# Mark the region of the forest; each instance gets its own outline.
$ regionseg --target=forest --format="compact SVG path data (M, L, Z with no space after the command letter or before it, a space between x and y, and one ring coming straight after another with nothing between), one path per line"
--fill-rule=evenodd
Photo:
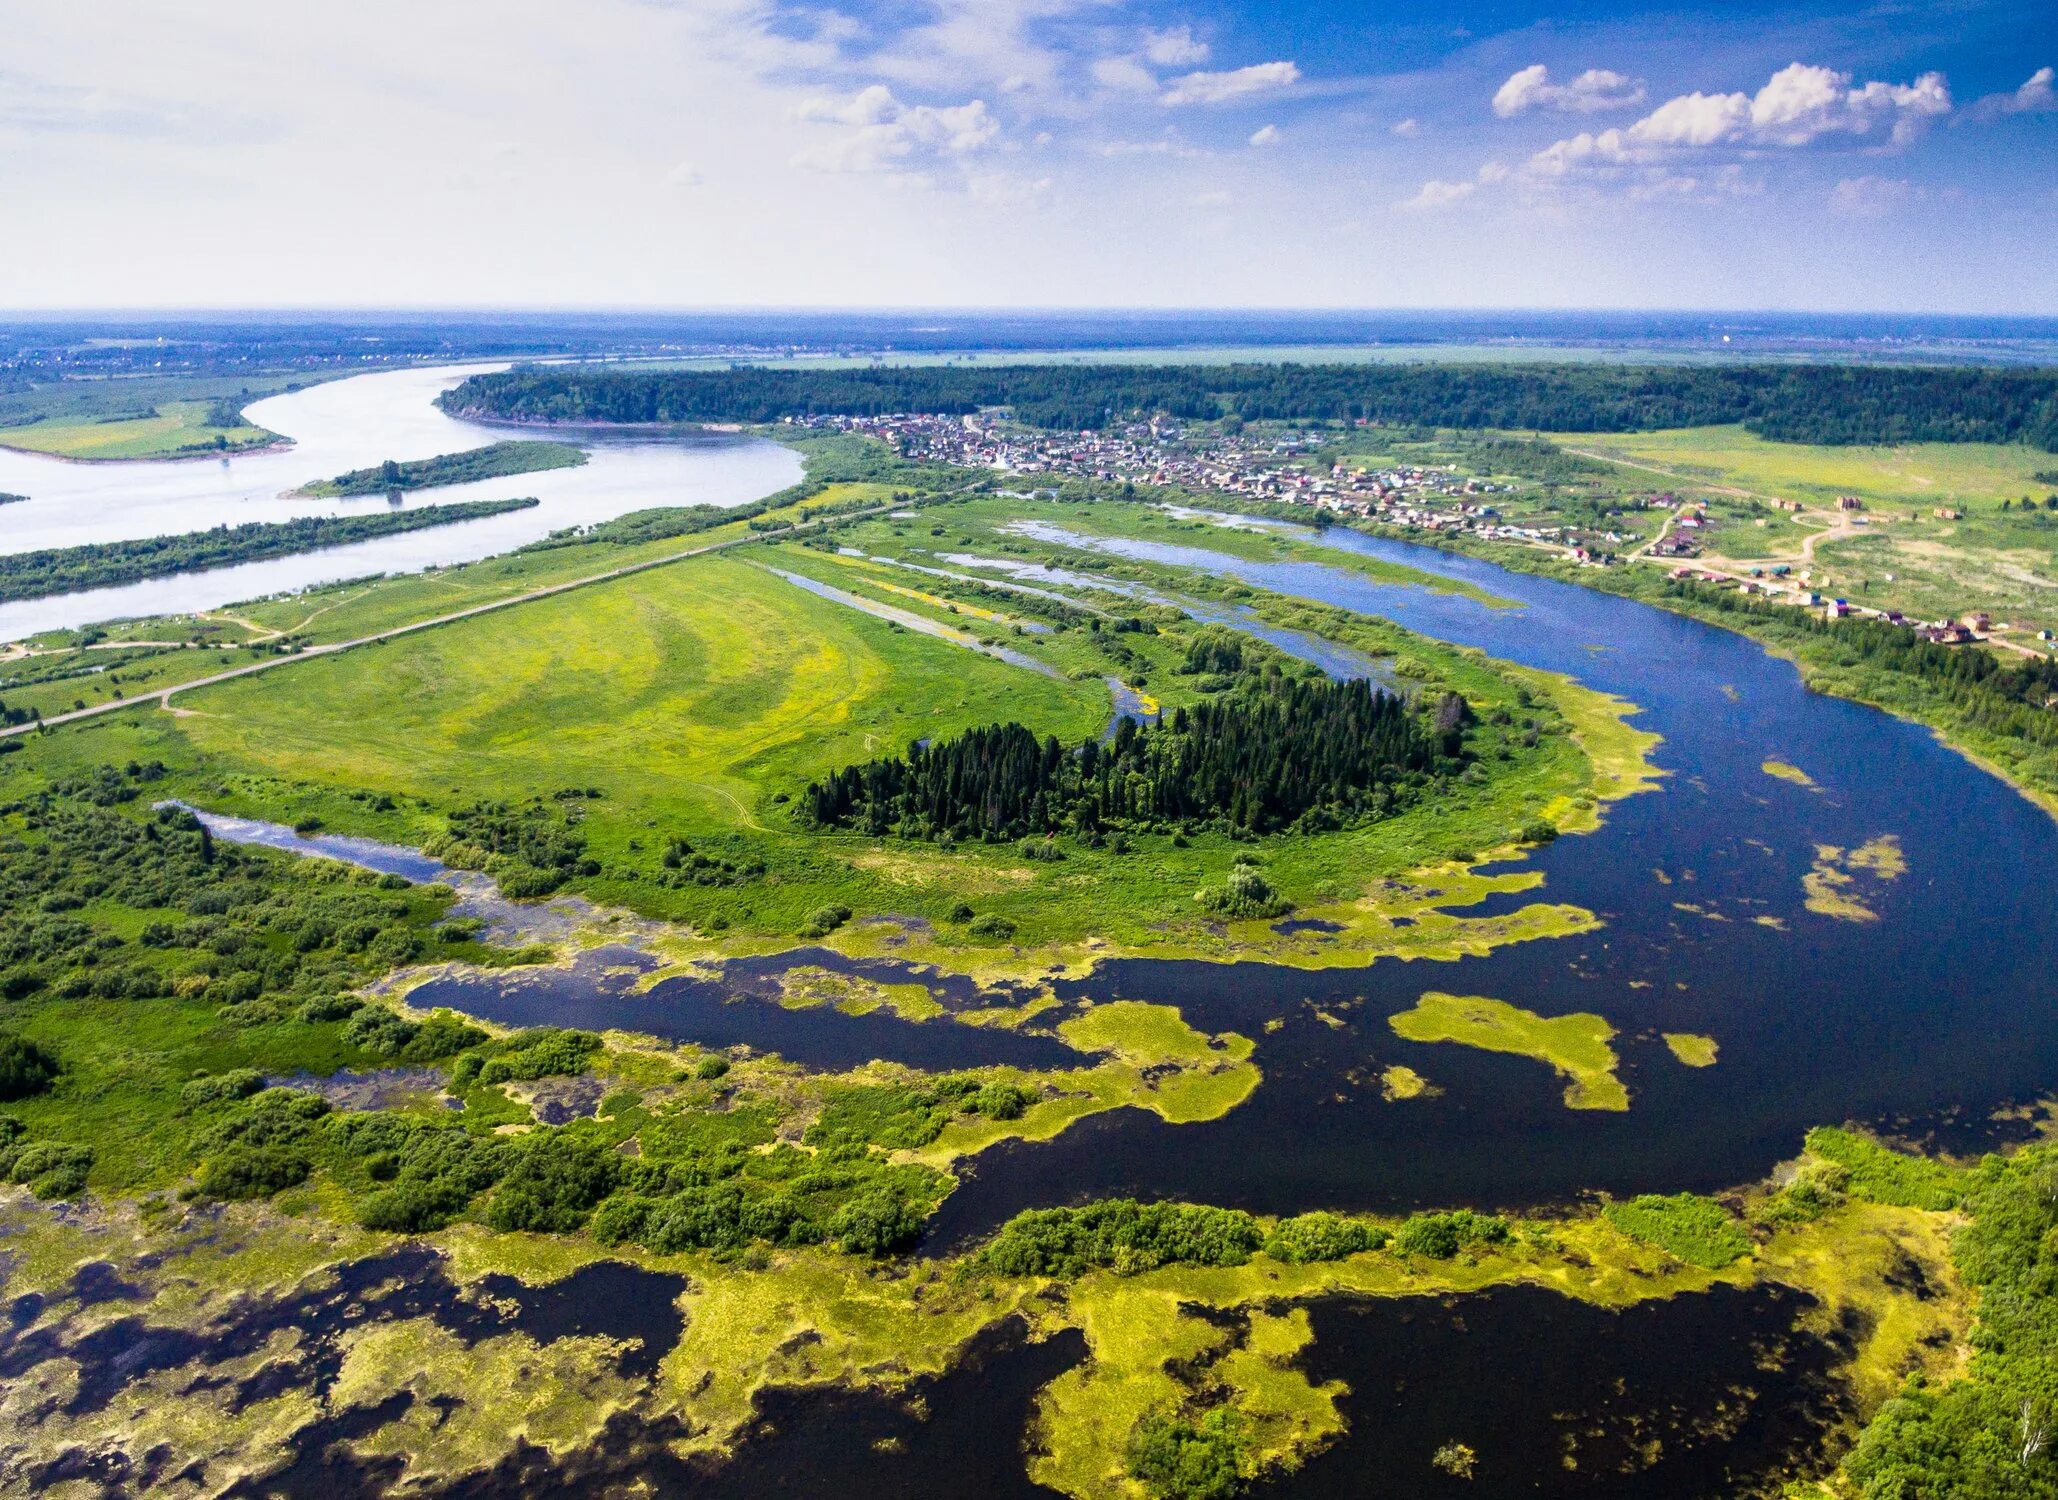
M520 370L472 377L438 400L458 416L532 422L683 423L724 421L763 422L814 415L959 414L1003 406L1032 426L1085 430L1159 413L1185 419L1337 420L1479 429L1615 432L1738 423L1771 440L1840 445L1935 441L2026 442L2058 452L2058 372L2043 370L1842 366L1312 365L1254 363L1223 366L1092 365L794 370L741 366L722 371Z
M817 826L922 839L1032 840L1063 832L1092 837L1110 829L1217 826L1240 836L1316 830L1387 814L1431 777L1460 767L1470 709L1458 694L1439 699L1428 723L1405 700L1360 682L1274 678L1259 689L1180 709L1155 724L1122 719L1111 741L1067 748L1016 723L994 725L838 772L803 793L801 815Z
M507 441L472 450L411 461L386 460L382 464L352 471L304 486L299 493L315 498L351 498L450 486L539 471L580 466L588 461L586 453L574 445L545 441Z
M0 556L0 602L43 597L86 589L116 586L169 575L280 557L428 528L480 519L534 507L540 502L529 498L484 502L466 502L348 517L303 517L284 522L255 522L194 532Z

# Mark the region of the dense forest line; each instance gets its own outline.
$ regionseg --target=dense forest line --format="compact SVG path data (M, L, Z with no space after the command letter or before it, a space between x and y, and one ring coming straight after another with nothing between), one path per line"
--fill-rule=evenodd
M1108 829L1219 826L1238 834L1259 835L1384 815L1412 789L1461 761L1470 709L1457 694L1443 697L1426 718L1405 701L1365 683L1272 678L1260 689L1177 710L1163 721L1142 726L1125 718L1107 746L1090 742L1070 750L1015 723L978 728L950 740L845 769L806 789L800 811L817 826L907 837L998 840L1042 837L1061 832L1091 836Z
M322 498L352 498L457 485L533 472L581 466L589 460L584 450L570 444L536 440L498 442L478 449L411 461L386 460L380 465L352 471L301 487L300 494Z
M458 415L528 422L685 423L727 421L762 422L820 414L963 413L1004 406L1025 422L1048 428L1090 429L1157 412L1185 419L1357 420L1474 429L1612 432L1737 423L1779 441L1837 444L1943 441L2027 442L2058 452L2058 371L1812 365L1713 367L1598 365L1328 365L1132 366L1080 364L1053 366L675 371L528 369L472 377L438 400Z
M57 595L85 589L116 586L169 575L279 557L526 509L539 504L534 498L431 506L353 517L304 517L281 523L262 522L159 537L44 550L0 556L0 602Z

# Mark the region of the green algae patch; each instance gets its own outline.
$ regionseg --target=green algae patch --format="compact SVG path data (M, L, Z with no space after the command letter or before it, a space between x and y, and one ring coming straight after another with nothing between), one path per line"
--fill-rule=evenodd
M1711 1067L1718 1061L1719 1045L1715 1038L1699 1034L1676 1032L1663 1033L1663 1040L1672 1054L1682 1065L1697 1069Z
M1586 1012L1548 1018L1490 997L1452 995L1433 991L1424 994L1414 1009L1388 1017L1392 1029L1404 1039L1422 1043L1445 1042L1531 1057L1550 1065L1569 1080L1564 1094L1567 1107L1578 1109L1626 1110L1630 1105L1627 1090L1616 1075L1618 1059L1610 1043L1616 1031L1603 1017Z
M1867 901L1873 891L1906 875L1908 862L1895 835L1880 835L1849 851L1834 845L1816 845L1814 865L1802 878L1806 910L1839 920L1860 923L1878 921L1878 913Z
M1779 759L1768 759L1762 762L1760 769L1766 775L1808 789L1817 789L1817 784L1809 774L1797 766Z
M1422 1075L1410 1067L1396 1064L1383 1070L1380 1077L1382 1095L1389 1103L1434 1096L1442 1092Z
M932 996L927 986L918 982L882 983L857 975L839 973L816 966L800 966L780 974L780 1004L786 1008L800 1010L829 1006L855 1018L886 1009L908 1022L920 1022L947 1014L945 1007Z
M1056 1028L1066 1044L1086 1054L1104 1054L1105 1060L1092 1067L1039 1073L1005 1068L988 1071L996 1079L1043 1095L1015 1120L963 1115L949 1122L928 1146L901 1154L900 1159L948 1170L956 1161L1005 1140L1045 1141L1089 1115L1124 1107L1147 1109L1174 1125L1219 1119L1244 1102L1260 1083L1260 1071L1251 1060L1256 1044L1236 1032L1210 1037L1191 1027L1174 1007L1132 1000L1094 1006Z

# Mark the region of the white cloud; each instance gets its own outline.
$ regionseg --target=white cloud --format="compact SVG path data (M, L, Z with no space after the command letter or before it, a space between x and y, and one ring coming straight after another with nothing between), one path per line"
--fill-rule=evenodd
M1160 82L1155 74L1132 57L1109 57L1097 60L1090 69L1092 76L1102 86L1124 92L1153 93L1157 91Z
M1389 127L1389 133L1400 138L1411 139L1419 135L1422 127L1418 119L1411 117L1400 120Z
M671 169L666 178L668 185L676 189L685 189L699 186L704 181L702 172L691 163L680 162Z
M1254 148L1267 148L1277 145L1282 138L1278 125L1268 124L1255 131L1249 138L1248 144Z
M893 171L916 168L941 158L963 157L993 144L1001 129L984 102L976 99L957 106L905 105L885 85L873 84L847 99L817 98L805 102L794 112L800 121L845 127L844 132L833 139L806 145L792 157L793 166L831 174Z
M1699 151L1722 147L1746 150L1803 147L1832 134L1867 137L1883 129L1890 146L1907 146L1927 122L1951 110L1950 90L1941 74L1928 73L1905 85L1873 81L1854 87L1849 74L1796 63L1774 74L1757 93L1706 94L1698 92L1672 98L1625 129L1581 133L1555 142L1530 158L1529 174L1542 179L1560 178L1582 169L1647 165Z
M1181 26L1146 32L1144 52L1151 62L1162 67L1190 67L1206 61L1210 54L1210 46L1197 38L1190 27Z
M1232 204L1232 196L1227 190L1217 190L1205 191L1192 197L1191 206L1198 208L1223 208Z
M1608 69L1588 69L1568 84L1553 84L1545 64L1533 64L1511 75L1494 94L1491 106L1496 114L1506 119L1536 108L1565 113L1590 113L1631 106L1643 102L1647 94L1643 82Z
M1272 61L1227 71L1191 73L1173 81L1161 98L1161 103L1170 106L1217 104L1274 92L1295 85L1302 74L1293 61Z
M1919 191L1907 180L1867 175L1840 180L1830 194L1829 203L1832 210L1842 215L1863 218L1880 218L1903 208L1919 196Z
M2054 92L2054 69L2048 65L2039 68L2014 91L1986 96L1975 103L1968 112L1968 117L1980 121L1986 121L2010 115L2047 112L2058 108L2058 92Z
M1477 184L1469 181L1430 180L1424 183L1415 195L1399 204L1404 209L1426 211L1447 207L1472 196L1477 191Z

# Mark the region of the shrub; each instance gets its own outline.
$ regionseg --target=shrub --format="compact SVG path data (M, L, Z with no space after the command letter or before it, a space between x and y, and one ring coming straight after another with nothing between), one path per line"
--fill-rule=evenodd
M1205 889L1196 894L1196 899L1204 909L1215 914L1237 919L1268 918L1280 916L1291 910L1291 905L1279 897L1262 875L1253 865L1240 860L1233 864L1223 886Z
M969 923L967 931L974 936L999 940L1005 940L1013 937L1017 929L1016 924L1009 918L996 914L989 914L977 918Z
M1231 1266L1244 1264L1265 1240L1257 1221L1241 1210L1117 1199L1077 1207L1026 1211L1007 1223L980 1255L988 1266L1004 1275L1072 1277L1107 1267L1129 1275L1172 1264Z
M726 1057L711 1053L701 1057L695 1067L694 1076L703 1081L710 1081L721 1078L730 1071L731 1065Z
M1689 1193L1667 1195L1644 1194L1625 1202L1609 1203L1603 1215L1617 1229L1635 1239L1654 1245L1680 1260L1710 1270L1722 1269L1751 1251L1751 1241L1728 1211L1712 1199Z
M1237 1413L1222 1406L1209 1412L1197 1422L1158 1414L1147 1416L1132 1435L1127 1454L1129 1471L1155 1497L1165 1500L1226 1500L1240 1491L1254 1457Z
M621 1161L603 1141L587 1136L555 1131L528 1137L496 1190L487 1212L488 1222L498 1229L564 1233L579 1228L591 1210L616 1187Z
M305 1181L313 1167L308 1157L289 1147L231 1145L206 1161L199 1176L199 1188L209 1197L227 1200L260 1199Z
M1401 1253L1420 1255L1433 1259L1450 1259L1462 1249L1475 1244L1501 1244L1510 1238L1508 1221L1498 1216L1478 1214L1468 1208L1453 1211L1415 1214L1405 1221L1393 1239L1393 1247Z
M14 1182L27 1185L38 1199L70 1199L83 1191L95 1155L90 1148L58 1142L37 1141L24 1144L13 1153L10 1175Z
M798 935L804 939L818 939L827 935L846 923L852 915L851 908L839 904L826 906L816 909L798 930Z
M0 1035L0 1102L24 1099L47 1090L61 1071L57 1057L35 1042L13 1035Z
M1850 1194L1867 1202L1945 1212L1958 1206L1970 1180L1970 1174L1948 1164L1898 1152L1855 1132L1824 1127L1809 1130L1804 1142L1810 1153L1848 1169Z
M847 1253L885 1256L912 1242L920 1231L923 1215L898 1194L883 1189L867 1193L845 1203L830 1220L829 1232Z
M181 1104L187 1108L198 1108L214 1103L248 1098L264 1088L263 1075L256 1070L245 1068L195 1079L181 1086Z
M1276 1259L1293 1264L1332 1261L1385 1246L1394 1239L1390 1230L1319 1211L1280 1220L1264 1244L1264 1251Z

